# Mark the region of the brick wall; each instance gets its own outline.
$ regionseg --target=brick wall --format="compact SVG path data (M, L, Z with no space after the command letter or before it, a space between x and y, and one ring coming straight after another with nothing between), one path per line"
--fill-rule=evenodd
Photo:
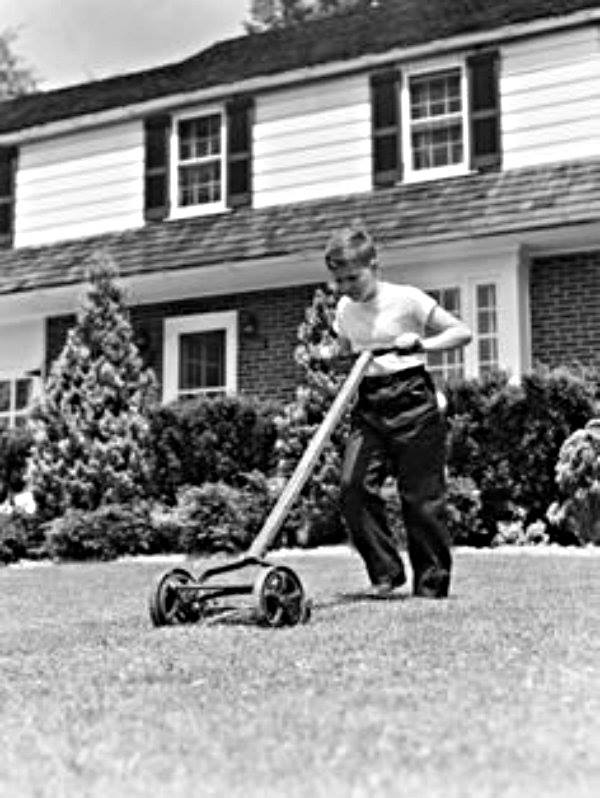
M257 321L256 336L249 337L239 334L238 388L242 392L262 397L290 401L303 375L292 357L297 341L297 329L312 298L315 286L299 286L291 288L240 293L136 307L130 311L135 330L142 333L139 340L142 344L141 350L145 360L161 380L163 363L163 321L165 317L236 309L250 311ZM47 323L47 347L48 365L58 355L64 342L67 330L74 322L74 316L50 318Z
M600 251L589 252L532 259L530 277L530 290L532 333L532 357L534 363L541 362L551 366L578 362L590 365L599 362L600 354Z

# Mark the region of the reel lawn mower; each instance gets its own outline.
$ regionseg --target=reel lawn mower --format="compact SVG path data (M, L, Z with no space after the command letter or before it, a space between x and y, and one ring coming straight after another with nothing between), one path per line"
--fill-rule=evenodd
M227 603L232 596L250 596L250 609L256 621L270 627L292 626L309 621L312 603L307 597L300 578L291 567L272 563L265 559L266 553L274 541L291 507L300 494L329 438L352 399L373 355L380 352L364 351L357 358L330 408L313 437L254 541L245 555L223 564L210 567L195 576L185 568L177 567L168 570L159 577L150 595L149 602L150 619L155 626L218 620L232 614L239 614L241 608ZM231 582L227 576L251 567L259 571L253 580Z

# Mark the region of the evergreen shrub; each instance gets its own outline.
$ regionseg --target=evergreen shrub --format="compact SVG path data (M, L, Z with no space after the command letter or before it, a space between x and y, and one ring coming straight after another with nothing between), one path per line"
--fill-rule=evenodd
M47 556L44 532L36 516L13 509L11 513L0 513L0 563L7 564L17 562L23 559L40 559Z
M169 504L175 503L178 490L185 485L200 486L207 482L216 483L221 482L235 486L238 482L241 474L257 470L265 474L270 472L274 464L274 445L276 437L275 417L281 409L277 403L241 395L210 397L181 401L153 409L150 418L150 433L152 453L152 493Z
M15 495L25 489L28 460L32 443L32 434L27 428L19 427L0 431L0 504L7 500L10 502Z
M496 534L498 523L522 522L524 530L532 523L544 519L548 506L559 497L554 471L561 445L573 431L583 426L594 413L595 401L595 380L582 372L563 368L551 370L541 367L522 378L521 384L512 386L503 375L494 375L479 382L474 380L460 381L447 386L449 434L449 470L451 475L471 478L480 492L482 521L489 534Z
M120 556L155 553L161 549L155 545L155 537L147 503L141 502L126 504L105 504L93 510L84 510L69 508L63 515L52 520L46 524L46 549L51 558L59 560L112 560Z
M559 453L555 474L559 497L549 508L548 513L551 537L579 544L591 543L600 545L600 419L588 423L584 429L577 430L564 441Z
M118 271L113 261L103 253L95 253L89 272L89 286L75 326L68 333L67 340L46 381L43 394L31 417L34 441L31 456L31 487L38 510L44 518L51 519L70 510L92 511L105 504L125 503L143 498L148 489L149 473L147 459L149 427L146 413L156 398L156 381L153 373L144 367L133 339L133 332L122 293L116 282Z
M234 486L223 482L206 482L199 486L184 487L179 492L176 506L172 512L173 519L180 528L180 551L191 554L208 554L221 551L236 553L247 549L258 532L273 502L267 478L261 472L254 472L238 476L238 485Z

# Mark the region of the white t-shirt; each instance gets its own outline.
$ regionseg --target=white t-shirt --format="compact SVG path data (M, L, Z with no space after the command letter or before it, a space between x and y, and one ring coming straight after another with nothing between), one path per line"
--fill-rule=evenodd
M416 287L385 282L378 282L378 290L373 299L366 301L353 301L347 296L341 297L337 304L334 325L335 332L349 340L354 352L390 347L401 333L410 332L423 336L428 319L436 304L434 299ZM375 357L366 372L370 376L385 375L426 363L424 353L405 355L391 353Z

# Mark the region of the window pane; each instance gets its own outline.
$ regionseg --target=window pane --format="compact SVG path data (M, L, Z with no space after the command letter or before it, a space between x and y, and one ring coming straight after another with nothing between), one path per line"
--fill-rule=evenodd
M198 159L218 155L221 151L221 119L219 113L215 115L180 121L178 126L179 134L179 156L180 160Z
M180 338L179 357L179 391L184 393L213 388L223 388L225 384L225 330L217 330L216 331L182 334Z
M221 201L221 164L219 160L212 162L179 168L179 205L186 206Z
M21 411L27 408L30 404L32 391L33 381L29 378L25 378L16 380L16 389L15 408L17 411Z
M6 380L2 380L0 383L0 412L8 412L11 408L11 381Z

